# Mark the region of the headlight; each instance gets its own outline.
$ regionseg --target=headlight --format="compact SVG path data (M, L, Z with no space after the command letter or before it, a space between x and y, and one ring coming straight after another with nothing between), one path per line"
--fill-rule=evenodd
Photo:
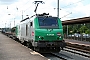
M60 34L58 31L57 36L61 36L61 32Z
M61 36L58 37L61 38Z
M40 38L41 38L41 36L37 37Z
M38 38L43 40L44 38L40 36L38 36Z

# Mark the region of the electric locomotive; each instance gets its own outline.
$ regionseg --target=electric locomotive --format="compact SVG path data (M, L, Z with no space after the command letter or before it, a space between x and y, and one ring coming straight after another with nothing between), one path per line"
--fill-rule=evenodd
M48 15L49 14L44 13L42 14L38 14L31 17L29 17L25 19L23 19L20 23L20 25L17 25L16 28L16 35L19 40L23 43L27 45L28 47L32 48L37 51L44 51L48 52L46 51L53 52L58 52L65 47L65 43L63 39L63 31L62 24L61 20L57 17L53 17Z

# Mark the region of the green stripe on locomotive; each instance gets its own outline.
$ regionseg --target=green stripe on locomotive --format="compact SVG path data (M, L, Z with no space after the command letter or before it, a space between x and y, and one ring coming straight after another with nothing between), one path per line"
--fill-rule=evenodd
M59 41L63 40L63 30L61 20L58 18L57 17L58 28L40 28L39 23L39 18L38 17L34 19L34 21L35 25L34 23L35 28L35 32L34 37L35 37L35 41L43 41L41 40L45 41L49 41L50 42L55 41ZM50 22L50 21L49 20L49 22Z

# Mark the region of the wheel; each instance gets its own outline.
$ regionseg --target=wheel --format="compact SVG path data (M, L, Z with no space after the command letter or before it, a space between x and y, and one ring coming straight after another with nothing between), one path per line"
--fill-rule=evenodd
M33 50L34 50L34 48L31 43L32 42L27 42L27 47Z
M22 44L26 46L27 46L27 42L25 40Z
M40 51L40 48L38 47L34 47L34 50L38 52Z

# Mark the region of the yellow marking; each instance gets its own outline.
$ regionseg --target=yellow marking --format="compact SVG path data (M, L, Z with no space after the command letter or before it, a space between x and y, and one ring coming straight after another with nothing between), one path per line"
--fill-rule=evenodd
M29 52L34 55L39 55L39 53L34 51L33 52Z
M39 55L43 57L44 57L44 56L37 52L33 51L34 52L29 52L33 55Z

